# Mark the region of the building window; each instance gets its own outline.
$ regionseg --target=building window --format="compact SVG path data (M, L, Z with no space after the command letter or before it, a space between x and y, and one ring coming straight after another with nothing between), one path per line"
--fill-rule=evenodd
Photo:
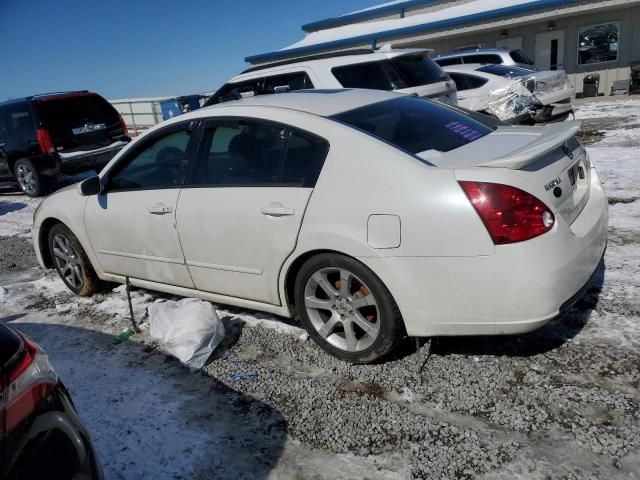
M619 22L611 22L602 24L580 27L578 34L578 65L583 65L613 61L618 61L619 35Z

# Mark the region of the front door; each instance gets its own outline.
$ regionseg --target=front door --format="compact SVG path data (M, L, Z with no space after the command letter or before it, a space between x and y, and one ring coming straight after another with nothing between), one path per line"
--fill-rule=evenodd
M85 208L85 222L92 246L103 270L108 273L190 288L194 286L185 263L176 226L176 208L190 153L191 130L188 125L175 125L159 131L125 154L103 177L105 192L89 198Z
M192 184L182 190L178 204L177 218L180 237L188 267L197 289L223 295L279 305L278 280L282 264L294 249L305 210L328 149L327 142L309 134L303 134L283 125L247 119L243 120L211 120L206 124Z
M536 34L535 55L535 66L540 70L560 70L564 69L564 30L555 31L540 33Z

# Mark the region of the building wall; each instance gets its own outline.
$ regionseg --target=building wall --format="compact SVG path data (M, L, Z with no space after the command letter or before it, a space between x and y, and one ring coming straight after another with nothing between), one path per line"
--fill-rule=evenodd
M501 38L501 34L506 31L508 38L523 37L523 48L531 58L535 58L536 48L536 34L548 32L550 22L554 23L554 32L564 30L564 66L577 93L582 93L584 76L596 72L600 73L599 94L609 94L614 81L628 79L630 74L628 66L631 61L640 61L640 9L638 6L558 18L550 14L545 20L521 26L510 26L476 34L467 34L449 38L436 38L418 41L392 41L393 46L417 46L436 49L436 54L449 52L457 47L482 43L489 47L494 47ZM578 65L578 28L608 22L619 22L619 33L618 57L617 61L596 64ZM446 32L440 32L440 37L446 36Z

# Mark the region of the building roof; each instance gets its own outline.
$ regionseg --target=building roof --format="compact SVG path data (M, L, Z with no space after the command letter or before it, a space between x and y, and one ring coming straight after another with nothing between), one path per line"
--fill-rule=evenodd
M278 51L247 57L246 61L253 63L270 62L292 57L311 54L317 52L345 48L419 34L510 16L527 13L537 10L580 3L578 0L473 0L465 3L460 3L429 12L397 18L359 23L350 23L359 20L355 17L376 11L380 14L382 9L391 9L406 8L407 4L416 2L401 2L381 5L372 9L348 14L337 19L349 20L349 24L312 32L306 35L302 40ZM424 0L422 4L430 3Z
M309 23L302 26L302 30L306 32L311 32L331 28L385 15L398 14L402 15L405 9L426 6L435 2L437 0L396 0L345 14L337 17L333 17Z
M222 103L197 110L188 115L195 117L204 116L213 109L229 107L268 107L281 108L301 111L321 116L330 116L374 103L405 96L394 92L359 89L315 89L313 90L301 90L276 94L263 95Z

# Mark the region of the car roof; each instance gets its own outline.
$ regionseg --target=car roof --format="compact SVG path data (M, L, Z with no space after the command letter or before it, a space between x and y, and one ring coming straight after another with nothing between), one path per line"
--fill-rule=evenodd
M356 64L388 59L410 54L423 53L432 53L433 49L417 48L409 48L405 49L381 49L365 53L340 54L340 52L336 53L335 56L328 56L301 58L291 62L278 62L272 66L266 65L262 68L252 68L230 79L227 83L234 83L249 79L261 77L277 73L282 70L305 66L312 68L330 69L334 67L348 65Z
M357 89L310 89L274 94L260 95L226 102L199 109L187 115L193 118L207 117L217 109L227 109L235 107L262 107L287 109L300 111L320 116L330 116L378 102L406 96L399 93L375 90Z
M0 102L0 106L3 106L33 100L45 100L57 98L62 98L72 96L97 95L96 93L85 90L80 90L76 91L68 91L52 92L32 95L15 99L12 99L4 102Z
M506 54L514 50L510 50L505 48L479 48L475 49L462 50L443 54L441 54L435 57L437 59L450 58L477 53L480 54L485 53Z

